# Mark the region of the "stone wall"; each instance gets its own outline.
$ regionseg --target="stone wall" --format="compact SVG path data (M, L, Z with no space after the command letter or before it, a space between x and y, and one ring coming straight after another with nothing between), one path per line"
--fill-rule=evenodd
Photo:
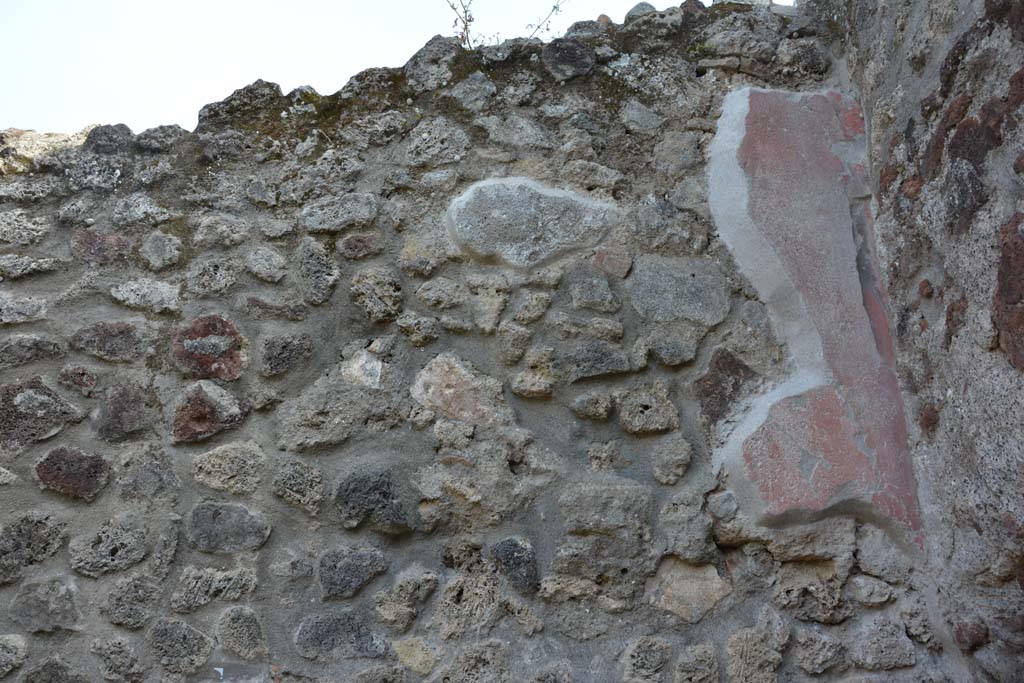
M635 8L624 25L582 21L552 43L518 40L466 52L453 40L435 37L402 68L364 71L333 96L257 82L202 110L197 130L101 126L75 137L0 132L0 679L23 682L555 682L1020 681L1024 496L1021 490L1020 212L1021 7L1014 3L809 3L802 14L689 0L678 8Z

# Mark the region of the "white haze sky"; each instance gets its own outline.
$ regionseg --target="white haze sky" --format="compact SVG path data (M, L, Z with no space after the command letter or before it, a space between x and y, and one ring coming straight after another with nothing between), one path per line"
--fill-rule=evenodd
M443 0L77 0L0 0L0 129L11 127L50 132L75 132L90 124L127 123L136 133L156 125L176 123L191 131L196 124L198 109L259 78L280 84L284 92L308 84L324 95L336 92L355 74L369 67L400 66L434 34L451 35L453 15ZM536 23L550 11L553 0L474 0L477 34L507 38L530 34L527 24ZM561 35L572 22L606 14L618 23L638 0L567 0L547 39ZM672 3L652 2L658 8Z

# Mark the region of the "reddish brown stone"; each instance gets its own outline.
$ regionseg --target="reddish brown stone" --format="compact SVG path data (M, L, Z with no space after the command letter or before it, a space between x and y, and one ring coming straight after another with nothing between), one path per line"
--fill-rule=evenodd
M922 177L914 175L907 179L901 184L900 191L904 196L910 199L917 199L925 182Z
M897 167L891 163L883 167L879 176L879 185L880 191L883 195L888 194L899 173Z
M1020 370L1024 370L1024 235L1022 231L1023 213L1017 212L1000 229L1000 260L997 275L997 284L993 299L993 319L999 334L1000 346L1007 355L1012 366Z
M980 172L989 152L1001 144L1001 137L997 128L992 127L998 125L998 121L988 121L987 125L975 117L969 117L961 121L956 128L948 147L951 160L962 159L968 162Z
M71 250L73 255L80 260L97 265L107 265L115 261L127 259L131 251L132 243L129 239L120 235L102 233L93 229L79 229L73 235L71 241Z
M70 497L92 502L108 483L111 469L105 459L98 455L86 453L78 449L61 447L50 451L35 467L36 475L42 487Z
M962 296L958 299L947 306L945 316L946 326L944 340L944 348L947 350L951 347L952 341L962 329L966 323L966 316L968 308L968 303L966 298Z
M932 436L935 432L939 424L940 418L940 413L937 407L931 403L926 403L920 407L918 414L918 423L923 432L928 436Z
M934 293L934 289L932 283L927 279L922 279L918 286L918 293L920 297L925 298L931 298Z
M1008 110L1012 111L1016 109L1024 103L1024 67L1013 74L1009 80L1009 85L1007 99Z
M962 621L955 624L954 629L954 636L958 646L965 652L973 652L989 642L989 629L985 624L974 621Z
M219 315L207 315L198 318L176 332L172 341L171 352L174 363L182 373L189 377L204 379L212 378L227 381L236 380L241 374L242 368L246 360L245 352L246 342L234 324Z
M603 247L596 250L593 255L593 263L600 270L606 274L623 280L628 274L632 266L632 257L626 252L622 250L613 248Z
M176 409L173 422L172 435L174 442L195 442L203 440L218 433L238 426L244 420L247 411L234 395L211 382L203 380L192 385L183 395Z
M942 161L946 140L950 131L954 129L966 115L973 100L971 96L966 93L955 98L950 102L942 116L923 156L920 165L921 173L926 180L931 180L936 176Z
M63 367L59 374L58 381L63 386L74 389L88 397L96 388L99 381L97 376L93 371L86 367L80 365L70 364Z
M1013 164L1013 170L1019 175L1024 173L1024 151L1018 155Z
M125 322L100 322L78 330L71 339L72 348L111 362L129 362L139 359L146 353L148 346L147 340L135 325Z
M742 394L748 385L756 376L753 370L728 350L719 349L715 351L709 364L708 372L696 381L694 386L696 397L700 405L705 420L710 424L715 424L725 416L731 406Z

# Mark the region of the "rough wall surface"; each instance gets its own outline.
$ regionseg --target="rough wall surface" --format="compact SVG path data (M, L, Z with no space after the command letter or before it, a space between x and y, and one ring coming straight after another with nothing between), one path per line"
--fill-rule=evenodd
M694 1L661 12L639 5L622 25L584 21L550 44L519 40L470 52L435 37L401 69L368 70L331 97L257 82L202 110L197 131L102 126L69 138L3 131L0 155L0 679L23 682L530 682L1019 681L1024 670L1024 492L1021 487L1024 314L1020 107L1024 100L1024 10L1018 2L810 2L800 15L729 3L706 9Z

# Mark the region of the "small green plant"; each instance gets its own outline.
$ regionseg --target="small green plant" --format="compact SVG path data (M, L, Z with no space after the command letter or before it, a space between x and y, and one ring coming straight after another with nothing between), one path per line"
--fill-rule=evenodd
M484 44L500 42L500 34L496 33L490 36L477 35L473 29L475 18L472 9L474 0L444 0L455 16L453 27L456 36L464 47L471 50ZM530 31L528 38L533 38L545 34L550 34L552 20L560 13L568 0L556 0L546 15L538 23L527 24L525 28Z

